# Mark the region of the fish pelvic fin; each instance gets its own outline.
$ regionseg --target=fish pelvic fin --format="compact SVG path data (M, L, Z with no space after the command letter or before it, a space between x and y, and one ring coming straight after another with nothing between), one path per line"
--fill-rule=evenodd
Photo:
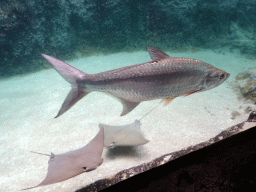
M126 100L120 99L119 99L121 102L123 106L123 110L121 114L121 116L123 116L127 114L133 110L137 105L139 105L140 102L131 102Z
M199 92L203 89L199 89L195 90L191 90L184 93L183 96L188 96L195 93Z
M172 102L175 98L176 97L172 98L168 98L170 97L166 98L163 100L164 104L164 106L166 106Z
M72 106L86 95L90 92L85 91L85 89L84 88L76 87L72 87L72 88L66 98L63 104L62 105L62 106L57 115L55 118L59 117L61 115L71 108Z
M41 54L54 68L64 79L72 85L72 89L71 90L67 96L60 110L55 118L56 118L63 114L64 113L73 106L73 105L87 94L88 94L84 87L79 85L79 82L89 76L89 74L85 73L74 67L65 62L50 56L43 54Z

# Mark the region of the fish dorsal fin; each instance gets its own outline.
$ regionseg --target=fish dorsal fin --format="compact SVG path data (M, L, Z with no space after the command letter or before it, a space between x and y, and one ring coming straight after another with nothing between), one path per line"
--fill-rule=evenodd
M148 52L149 52L151 57L153 61L158 61L162 59L170 58L170 56L164 52L159 49L151 47L147 47Z

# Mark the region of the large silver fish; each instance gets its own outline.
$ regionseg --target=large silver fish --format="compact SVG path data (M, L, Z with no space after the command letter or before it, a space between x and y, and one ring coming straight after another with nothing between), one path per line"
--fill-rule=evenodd
M175 57L171 57L159 49L148 47L147 50L148 50L153 61L132 66L125 67L96 74L88 74L83 72L60 60L44 54L41 54L45 59L51 63L53 67L57 70L64 79L72 85L72 89L67 96L60 110L55 118L59 117L74 105L78 101L90 92L97 91L107 93L119 99L123 105L123 110L121 116L125 115L134 109L140 102L155 99L164 99L166 105L172 101L175 97L182 96L186 96L198 92L200 92L211 89L220 85L228 78L230 74L211 65L195 59Z

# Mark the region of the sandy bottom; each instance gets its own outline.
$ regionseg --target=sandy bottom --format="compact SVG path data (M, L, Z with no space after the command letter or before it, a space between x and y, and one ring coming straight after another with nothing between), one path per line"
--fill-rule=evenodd
M59 110L61 105L70 89L70 86L55 70L52 69L24 76L11 78L0 82L0 127L1 131L0 140L0 191L17 191L21 189L37 185L46 177L49 157L28 152L35 151L48 154L52 152L56 154L62 153L84 147L99 131L99 122L111 125L122 125L131 123L143 116L160 102L159 100L143 102L134 110L124 117L120 117L122 106L117 100L105 94L94 92L89 94L61 117L53 119ZM179 97L166 107L160 106L147 116L141 120L141 129L144 135L150 142L142 146L122 150L104 149L103 153L104 163L94 171L85 173L63 182L33 189L30 191L74 191L97 180L110 177L124 169L148 162L162 155L205 141L231 126L246 120L249 115L244 112L248 106L255 110L256 106L248 102L238 100L230 85L234 79L236 74L246 70L250 67L255 67L255 62L246 59L234 54L222 54L209 51L201 51L194 53L167 53L172 56L192 58L202 60L230 73L231 77L222 85L212 90L185 97ZM121 53L104 56L94 56L75 60L69 63L83 71L90 73L100 72L120 67L150 61L149 53L143 51L130 53ZM241 115L231 120L233 111L238 111Z

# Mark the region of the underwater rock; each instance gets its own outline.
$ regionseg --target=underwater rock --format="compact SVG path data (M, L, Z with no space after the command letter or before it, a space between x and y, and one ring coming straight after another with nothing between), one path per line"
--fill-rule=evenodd
M247 120L247 122L256 122L256 111L252 111L249 116Z
M252 107L248 106L245 110L245 113L249 113L253 110Z
M245 95L249 93L254 91L256 88L256 81L252 80L248 80L246 85L242 90L241 88L241 93Z
M256 68L249 68L247 71L240 73L236 76L236 80L233 86L232 87L234 91L238 94L238 98L240 99L243 98L246 100L250 100L256 103Z
M245 72L243 72L239 74L236 76L236 80L243 80L249 78L251 75L251 73L247 71Z
M233 119L233 120L237 117L241 115L239 112L235 111L234 111L230 114L232 115L231 119Z

